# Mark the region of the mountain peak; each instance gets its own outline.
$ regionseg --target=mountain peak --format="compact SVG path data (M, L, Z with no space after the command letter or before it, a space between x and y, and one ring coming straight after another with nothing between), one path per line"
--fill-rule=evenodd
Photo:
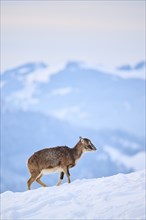
M138 62L135 66L128 65L130 64L123 65L117 68L118 70L125 71L130 71L144 69L146 65L146 61L142 61Z
M76 70L76 69L80 68L80 66L82 63L83 62L73 61L69 61L66 65L66 69L72 70Z
M21 65L15 68L9 69L11 70L6 70L6 71L2 73L5 75L25 75L35 71L38 69L43 69L47 67L47 65L45 63L41 62L28 62L28 63Z

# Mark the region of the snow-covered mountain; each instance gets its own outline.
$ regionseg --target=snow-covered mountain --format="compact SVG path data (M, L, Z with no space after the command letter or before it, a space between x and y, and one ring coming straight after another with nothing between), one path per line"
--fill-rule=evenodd
M20 109L41 112L58 118L66 121L79 127L85 127L95 129L120 129L140 136L144 136L144 130L145 122L144 124L145 110L145 80L132 78L126 79L97 70L86 67L79 63L75 62L70 62L61 70L56 73L57 74L50 73L49 67L41 62L39 63L31 63L6 71L2 75L2 102L6 109Z
M146 62L144 61L142 61L138 63L134 66L128 65L128 64L118 67L118 69L124 71L122 70L131 71L136 71L134 70L138 71L137 70L145 69L146 67Z
M132 220L136 219L143 220L146 218L145 214L145 170L129 174L117 174L119 175L104 178L94 179L90 179L76 180L70 184L66 183L59 187L53 186L55 187L39 188L39 189L22 192L15 192L8 191L1 194L1 218L5 220L10 219L43 219L109 219L113 219Z
M121 172L126 173L144 168L145 152L144 131L145 125L144 121L145 117L145 92L145 80L141 79L131 78L126 79L124 78L86 67L80 63L76 62L69 62L62 70L54 71L42 62L38 63L31 62L26 64L4 72L1 76L1 138L1 164L2 168L1 177L1 191L9 190L22 191L26 189L26 182L29 176L26 166L26 161L32 153L47 146L48 147L63 145L73 147L81 136L90 138L97 148L98 152L91 154L85 154L76 167L71 170L72 181L78 178L92 178L112 175ZM45 181L52 185L57 181L58 175L44 177ZM38 187L34 183L34 188Z

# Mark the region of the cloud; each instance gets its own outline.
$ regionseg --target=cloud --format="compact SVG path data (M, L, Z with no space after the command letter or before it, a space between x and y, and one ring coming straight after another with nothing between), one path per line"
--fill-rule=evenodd
M14 92L8 97L6 101L9 103L10 102L14 104L16 108L17 107L21 107L23 110L27 110L30 106L31 105L35 105L39 104L39 98L36 98L36 94L38 93L38 85L41 83L48 83L52 74L56 74L58 71L62 69L64 65L62 64L63 65L59 65L56 67L51 68L53 67L42 69L40 71L40 69L30 74L26 75L26 78L23 78L23 85L22 89L19 90ZM53 95L65 95L71 92L73 90L69 87L65 87L67 88L63 88L57 89L53 91ZM3 85L4 84L0 85L3 86Z
M81 110L79 106L68 106L70 107L66 107L58 110L54 110L51 114L56 117L62 120L67 120L68 122L68 120L73 122L75 118L77 121L77 119L81 120L79 119L84 119L88 117L88 116L87 112Z
M71 87L65 87L63 88L59 88L52 91L52 95L56 95L63 96L71 93L73 90Z
M28 75L26 81L27 84L40 83L45 83L49 82L51 75L56 74L57 72L62 70L63 68L64 70L65 64L66 63L61 63L56 66L51 67L53 66L51 66L47 68L47 67L44 69L36 71L33 73Z
M104 151L107 152L113 161L118 161L119 164L122 164L129 168L134 168L132 169L138 170L143 169L145 162L146 153L143 151L142 151L138 153L133 156L129 156L125 154L121 153L116 149L110 146L106 145L104 147Z
M31 105L35 105L39 103L39 100L33 95L35 95L36 87L34 84L33 86L28 84L29 85L27 85L20 90L17 91L13 93L7 98L6 97L6 102L7 102L13 103L14 106L20 108L24 109L22 110L27 110L30 106Z

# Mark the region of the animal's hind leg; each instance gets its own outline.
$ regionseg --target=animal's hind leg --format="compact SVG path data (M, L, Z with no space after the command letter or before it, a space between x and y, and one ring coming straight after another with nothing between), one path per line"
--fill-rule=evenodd
M27 182L27 186L29 191L30 189L31 184L35 181L35 177L33 176L31 176Z
M36 179L39 175L39 173L37 171L33 170L32 172L30 171L31 176L27 182L28 191L29 189L30 191L30 187L31 185Z
M42 176L43 175L39 176L36 180L36 182L37 182L44 187L47 187L47 185L43 183L40 179Z
M60 178L57 184L58 187L60 185L62 180L63 180L64 174L64 172L60 172Z

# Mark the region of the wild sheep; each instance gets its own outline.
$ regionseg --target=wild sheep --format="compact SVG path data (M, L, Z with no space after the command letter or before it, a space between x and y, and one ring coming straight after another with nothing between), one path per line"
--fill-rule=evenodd
M80 137L80 138L77 144L72 148L66 147L67 146L62 146L50 148L46 148L36 152L29 158L27 163L29 171L31 176L27 182L28 190L30 190L30 188L31 184L35 181L37 182L44 187L46 187L46 184L45 184L39 179L45 174L51 173L56 171L60 172L60 177L57 185L58 187L63 179L65 173L68 179L68 183L70 183L70 177L69 168L71 168L75 166L80 158L84 152L91 151L95 151L96 149L95 147L89 139Z

